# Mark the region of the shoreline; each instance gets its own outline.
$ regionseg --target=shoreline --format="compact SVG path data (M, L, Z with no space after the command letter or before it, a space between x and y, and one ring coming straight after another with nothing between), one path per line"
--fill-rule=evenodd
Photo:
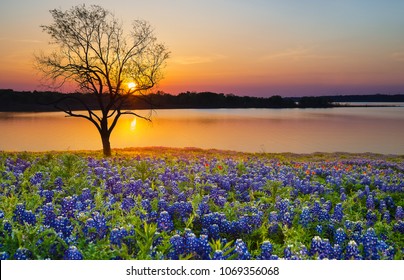
M146 147L132 147L112 149L112 156L109 158L124 157L166 157L170 156L177 157L193 157L210 158L214 157L223 158L267 158L288 161L302 161L347 160L369 159L374 160L404 161L404 155L396 154L381 154L368 152L362 153L340 152L324 152L302 153L283 152L279 153L261 152L243 152L230 150L214 149L206 149L195 147L185 147L181 148L160 146L148 146ZM47 151L10 151L0 150L0 155L8 155L12 154L17 155L22 155L26 154L31 155L48 155L46 154L56 155L71 154L79 156L93 156L99 158L103 157L102 150L60 150L55 151L51 150Z
M346 108L399 108L404 106L391 104L386 105L380 104L375 105L369 104L357 104L359 105L351 104L336 104L331 106L317 107L213 107L215 106L209 107L173 107L151 108L125 108L125 110L137 110L135 111L144 110L187 110L191 109L195 110L230 109L228 110L247 109L266 109L271 110L294 109L298 109L302 110L309 109L323 109ZM9 108L0 108L0 113L39 113L64 112L53 108L23 108L19 107ZM84 109L80 108L73 111L81 111ZM96 112L99 109L95 109ZM400 101L396 103L401 103Z

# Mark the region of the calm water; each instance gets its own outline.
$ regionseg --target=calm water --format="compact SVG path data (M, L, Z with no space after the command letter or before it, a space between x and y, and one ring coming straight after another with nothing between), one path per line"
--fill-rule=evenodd
M300 153L323 152L371 152L389 154L404 154L404 107L379 108L344 108L322 109L247 109L181 110L159 110L153 113L152 123L129 116L123 116L111 136L111 144L113 148L152 146L212 148L254 152L289 152ZM0 113L0 150L15 151L71 150L84 149L101 149L101 140L95 127L86 120L64 117L64 113Z

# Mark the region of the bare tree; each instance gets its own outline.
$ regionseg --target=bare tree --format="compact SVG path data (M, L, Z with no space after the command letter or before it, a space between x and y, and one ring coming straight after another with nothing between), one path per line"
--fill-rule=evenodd
M57 50L50 54L41 54L36 56L37 67L51 86L59 88L67 82L76 84L82 93L90 93L94 95L98 106L97 111L75 95L67 95L55 103L57 108L65 112L67 116L85 118L95 125L99 132L102 140L104 156L111 156L110 136L120 117L125 114L130 114L141 118L150 120L150 116L143 116L131 111L124 111L123 109L129 97L134 95L141 98L162 79L162 70L169 55L167 48L164 44L158 43L152 28L149 23L143 20L134 20L130 34L125 34L122 22L116 19L112 13L97 5L90 6L80 5L65 11L55 9L50 11L53 18L53 24L40 26L52 37L51 43L57 46ZM78 99L83 108L85 113L74 111L70 106L62 103L71 99Z

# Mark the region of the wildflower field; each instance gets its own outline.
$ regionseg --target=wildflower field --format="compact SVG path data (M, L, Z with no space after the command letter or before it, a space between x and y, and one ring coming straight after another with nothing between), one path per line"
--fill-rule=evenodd
M94 152L44 153L0 153L0 259L159 259L367 259L404 259L404 156L390 156L337 154L290 155L286 154L249 154L193 149L156 149L121 150L114 157L104 158Z

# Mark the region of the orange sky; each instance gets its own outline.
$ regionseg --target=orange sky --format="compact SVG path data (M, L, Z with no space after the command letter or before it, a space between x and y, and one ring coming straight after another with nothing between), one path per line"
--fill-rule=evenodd
M339 1L324 0L292 1L250 0L212 0L202 1L188 0L112 1L84 1L90 4L98 4L112 11L126 23L136 18L147 19L154 27L159 40L165 42L172 54L165 72L165 78L157 89L172 93L187 91L209 91L259 96L279 94L285 96L345 94L404 93L404 19L402 15L404 1L343 0ZM0 88L12 88L16 90L26 90L43 89L33 68L33 53L48 49L48 36L41 31L40 25L50 23L51 19L48 10L55 8L67 9L83 1L62 0L25 1L18 0L2 0L0 10Z

